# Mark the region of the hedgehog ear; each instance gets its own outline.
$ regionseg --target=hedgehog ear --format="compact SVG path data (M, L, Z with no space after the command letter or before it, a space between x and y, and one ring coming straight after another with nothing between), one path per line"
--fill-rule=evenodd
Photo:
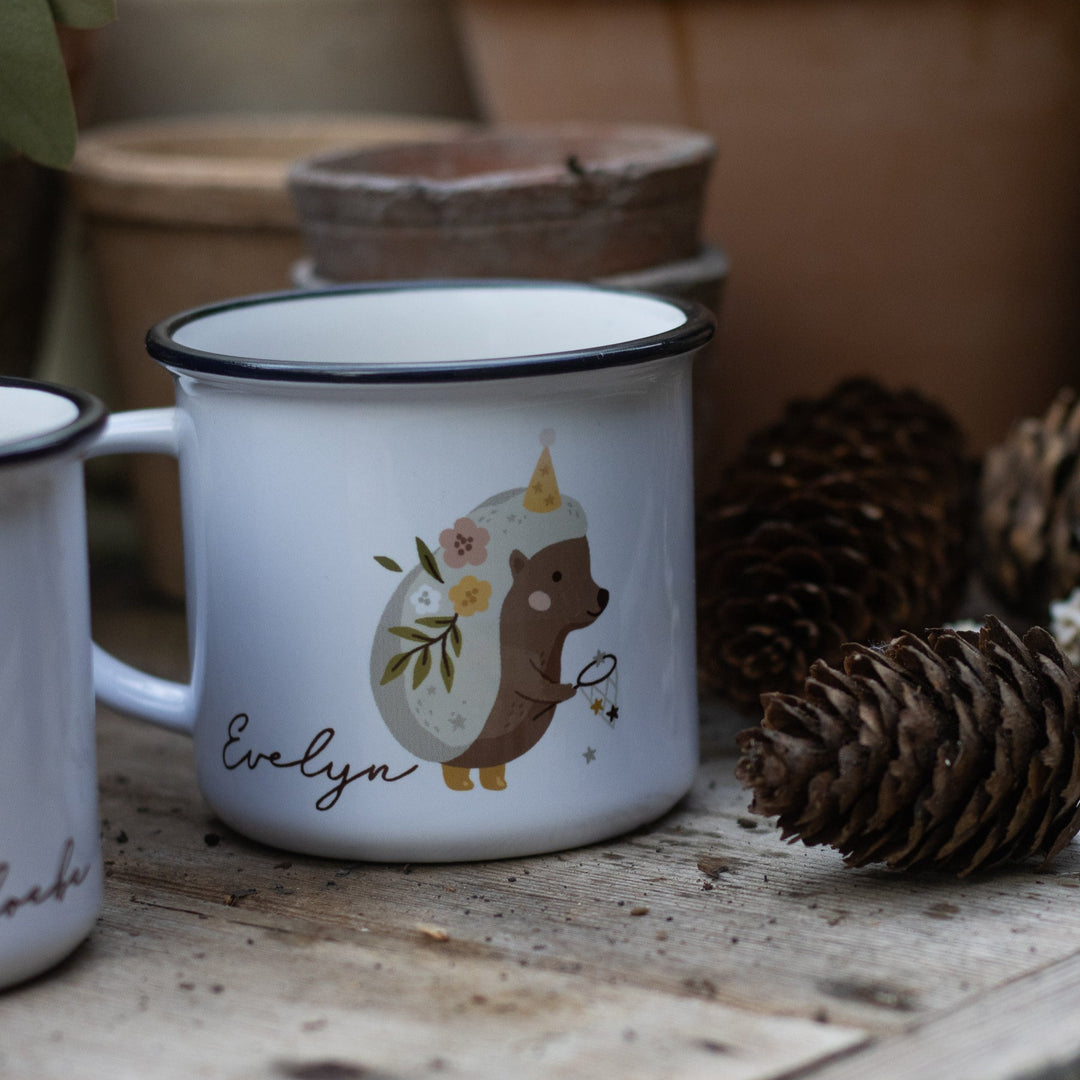
M518 549L514 549L511 553L509 559L509 563L511 571L513 577L516 578L526 565L528 561L527 557Z

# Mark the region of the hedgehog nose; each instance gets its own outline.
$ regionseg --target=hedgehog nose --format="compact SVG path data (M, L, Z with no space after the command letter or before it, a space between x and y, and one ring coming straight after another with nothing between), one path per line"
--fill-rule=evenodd
M598 598L599 610L602 612L607 606L609 599L609 593L607 589L602 588L598 590Z

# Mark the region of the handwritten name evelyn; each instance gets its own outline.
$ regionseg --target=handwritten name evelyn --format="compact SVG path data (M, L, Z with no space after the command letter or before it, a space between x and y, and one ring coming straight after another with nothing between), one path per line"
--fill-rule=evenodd
M248 715L240 712L229 722L226 741L222 749L222 760L225 768L231 771L245 765L252 771L263 763L278 769L296 769L303 776L310 779L324 778L332 785L320 795L314 804L319 811L326 811L335 806L345 789L359 779L366 778L370 781L381 780L390 783L400 781L417 770L420 765L414 764L397 775L391 775L387 764L371 764L359 770L349 763L337 764L325 756L335 735L335 728L327 727L316 733L301 756L285 761L281 752L257 750L246 744L244 735L249 723Z
M62 902L69 888L80 886L90 874L91 868L89 864L80 867L72 865L75 844L73 838L68 838L62 848L56 872L48 883L36 884L20 895L5 896L5 885L10 872L10 863L0 861L0 917L11 917L25 907L42 905L51 900Z

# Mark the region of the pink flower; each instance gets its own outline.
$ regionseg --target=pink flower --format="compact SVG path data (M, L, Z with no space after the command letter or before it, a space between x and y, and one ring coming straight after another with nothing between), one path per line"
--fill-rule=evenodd
M479 566L488 558L486 546L490 538L488 530L478 526L470 518L458 518L452 529L445 529L440 533L439 542L444 549L443 558L447 565L458 570L467 565Z

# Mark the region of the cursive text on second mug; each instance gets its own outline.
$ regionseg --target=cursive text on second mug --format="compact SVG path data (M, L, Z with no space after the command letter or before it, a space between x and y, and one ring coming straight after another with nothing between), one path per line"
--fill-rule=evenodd
M323 728L313 737L301 756L290 760L282 760L282 752L275 750L265 752L236 745L242 743L242 736L250 721L247 713L238 713L229 722L226 741L222 749L222 760L225 768L231 771L245 764L251 771L264 762L278 769L297 769L301 775L310 778L324 777L334 784L315 801L317 810L326 811L335 805L348 785L364 777L371 781L378 779L388 782L396 782L415 772L419 766L415 764L396 775L390 775L388 764L371 764L356 772L348 762L336 769L333 759L318 765L318 760L328 748L335 735L335 729L330 727Z
M0 861L0 916L11 917L22 908L28 905L40 906L50 900L63 901L68 889L82 884L90 874L91 868L90 864L80 867L72 865L75 843L73 838L68 838L63 845L57 870L51 881L46 885L35 885L23 894L2 899L2 894L10 869L9 863Z

